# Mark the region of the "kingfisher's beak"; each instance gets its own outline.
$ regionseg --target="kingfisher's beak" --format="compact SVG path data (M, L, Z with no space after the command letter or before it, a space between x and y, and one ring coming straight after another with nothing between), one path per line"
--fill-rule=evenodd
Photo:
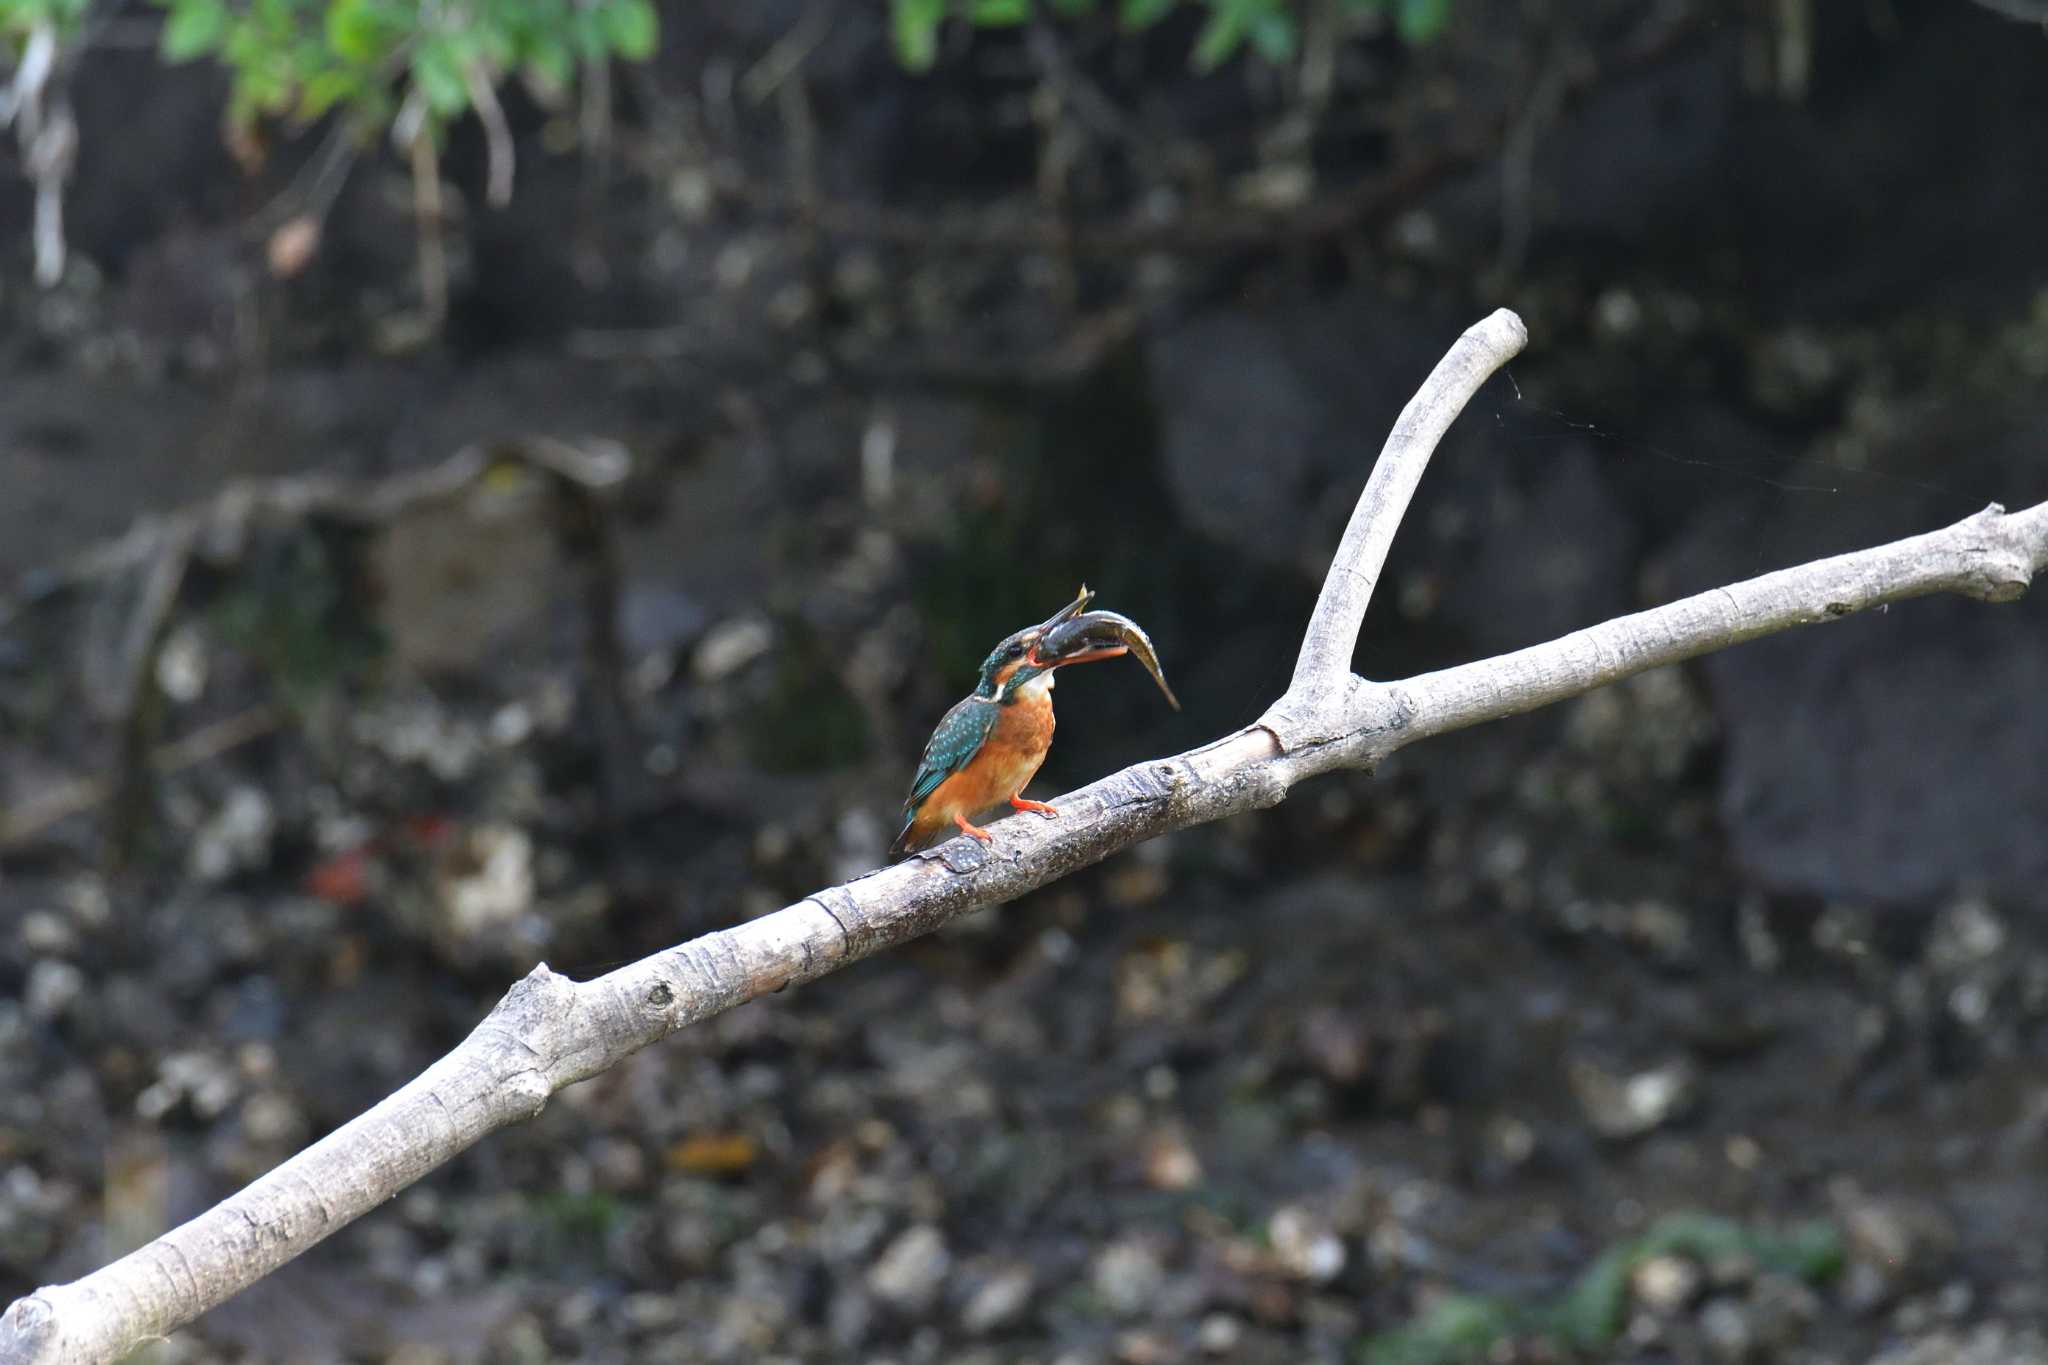
M1041 638L1059 626L1075 618L1085 611L1096 594L1083 583L1078 591L1076 598L1037 628L1037 633Z
M1075 599L1041 624L1029 630L1025 636L1032 642L1026 659L1035 667L1050 667L1054 661L1041 655L1040 648L1047 636L1083 613L1096 594L1083 583ZM1063 660L1070 663L1076 660Z

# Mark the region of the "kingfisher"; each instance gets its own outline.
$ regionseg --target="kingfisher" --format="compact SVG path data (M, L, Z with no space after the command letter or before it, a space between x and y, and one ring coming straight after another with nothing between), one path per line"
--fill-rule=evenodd
M1179 704L1165 680L1149 638L1129 619L1111 611L1086 611L1095 594L1083 584L1076 598L1051 618L1006 637L983 661L976 690L945 713L927 745L904 806L904 822L887 855L892 862L953 829L989 844L994 836L969 820L974 814L1003 805L1053 818L1060 812L1051 804L1027 799L1021 795L1047 755L1055 727L1051 696L1057 668L1135 653L1177 711Z

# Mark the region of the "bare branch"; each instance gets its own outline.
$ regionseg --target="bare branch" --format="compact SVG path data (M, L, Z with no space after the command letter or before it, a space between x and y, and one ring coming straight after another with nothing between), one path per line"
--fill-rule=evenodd
M808 981L977 909L1005 902L1146 838L1280 802L1295 781L1340 768L1368 767L1405 744L1479 721L1518 713L1640 671L1764 634L1938 591L2009 601L2048 563L2048 503L2012 515L1994 507L1945 530L1783 571L1614 621L1514 654L1397 683L1364 683L1346 671L1358 624L1393 531L1434 442L1478 383L1522 343L1521 321L1503 312L1467 333L1402 416L1345 539L1312 623L1293 685L1271 714L1300 720L1302 743L1259 724L1174 757L1137 764L1061 799L1059 821L1004 820L992 852L964 837L731 929L707 935L582 984L540 966L515 986L463 1044L379 1105L204 1214L85 1278L17 1300L0 1319L0 1365L110 1360L143 1338L172 1331L360 1216L493 1130L535 1115L556 1090L601 1072L672 1032L763 994Z
M1297 733L1308 711L1321 707L1327 693L1348 681L1360 627L1395 534L1438 442L1480 386L1527 345L1527 331L1518 316L1503 308L1466 331L1399 415L1349 521L1313 612L1288 691L1263 722L1290 748L1308 737Z
M474 61L465 68L464 75L474 108L486 137L487 159L487 201L493 208L503 208L512 201L516 161L515 145L509 124L495 92L491 77L481 61Z
M1800 625L1828 622L1873 607L1936 593L1955 593L1988 602L2008 602L2022 595L2034 574L2048 567L2048 502L2014 514L1996 504L1943 530L1790 568L1607 622L1527 649L1413 678L1390 688L1405 698L1398 708L1411 716L1404 743L1548 705L1658 666L1674 663Z

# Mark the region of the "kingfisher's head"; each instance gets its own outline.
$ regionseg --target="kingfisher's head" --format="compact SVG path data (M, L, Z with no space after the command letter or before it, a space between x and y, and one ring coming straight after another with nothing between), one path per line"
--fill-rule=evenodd
M1075 599L1046 621L1014 633L997 645L981 666L976 695L1006 704L1014 700L1019 689L1064 663L1081 661L1074 658L1051 659L1039 657L1037 647L1049 632L1083 612L1095 596L1084 584Z

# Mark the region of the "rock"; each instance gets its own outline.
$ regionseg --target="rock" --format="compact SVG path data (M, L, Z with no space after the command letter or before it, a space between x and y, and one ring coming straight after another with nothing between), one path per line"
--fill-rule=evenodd
M1955 1225L1942 1210L1921 1199L1869 1195L1851 1180L1843 1179L1829 1189L1852 1264L1846 1296L1857 1311L1868 1312L1893 1300L1899 1293L1928 1281L1952 1257L1958 1241Z
M82 994L86 984L85 974L74 964L55 958L45 958L37 961L30 970L23 997L24 1008L29 1018L41 1021L50 1021L61 1017Z
M1224 1313L1212 1313L1204 1318L1197 1331L1197 1346L1205 1355L1228 1357L1235 1352L1243 1337L1243 1324L1238 1318Z
M1675 1317L1692 1303L1702 1284L1702 1273L1697 1264L1688 1258L1672 1255L1656 1255L1643 1260L1633 1270L1630 1277L1631 1291L1636 1301L1661 1317Z
M532 908L535 892L532 838L520 827L505 825L482 825L469 831L459 858L444 872L439 889L447 924L457 942L466 943L498 934Z
M941 1230L929 1224L917 1224L903 1231L886 1247L867 1274L867 1286L879 1300L912 1316L928 1311L943 1290L952 1259Z
M426 676L463 673L502 658L509 645L531 645L542 636L555 589L570 579L553 526L553 499L540 476L509 467L479 482L455 499L414 509L401 519L381 527L370 556L382 590L377 597L380 621L395 663Z
M711 628L697 646L692 659L692 671L700 682L714 683L731 676L765 654L774 646L774 628L764 619L748 616L725 621Z
M1174 1345L1158 1332L1134 1330L1120 1333L1116 1339L1115 1358L1119 1365L1167 1365L1178 1356Z
M2010 699L2048 694L2048 597L2036 594L1990 612L1969 599L1935 596L1708 656L1702 663L1725 744L1719 800L1731 843L1746 869L1770 891L1889 906L1935 901L1974 885L1998 903L2048 910L2048 841L2019 836L2018 813L2048 808L2048 730ZM1757 571L1877 543L1955 521L1957 498L1931 495L1852 504L1822 522L1800 507L1759 518L1751 507L1707 513L1660 567L1671 572L1660 596L1701 590ZM2036 466L2030 444L2044 413L2017 407L1962 419L1934 416L1870 439L1869 461L1900 483L1919 476L1948 485L2018 490Z
M158 1079L140 1093L135 1100L136 1113L151 1122L160 1119L182 1101L190 1103L193 1112L203 1119L214 1119L229 1107L241 1092L241 1082L235 1068L216 1054L198 1051L171 1053L159 1064Z
M261 869L267 864L276 819L269 797L259 788L241 784L232 789L218 811L194 834L189 860L193 876L203 882L218 882L244 871Z
M1690 1060L1679 1056L1642 1071L1624 1072L1610 1069L1587 1057L1576 1057L1569 1063L1568 1074L1573 1089L1589 1122L1602 1136L1614 1139L1633 1138L1653 1130L1686 1113L1697 1099L1698 1070Z
M704 608L692 595L672 585L635 579L626 585L620 601L619 624L621 648L632 658L678 650L704 632L708 616Z
M1929 968L1945 976L1958 975L1998 957L2010 936L2004 921L1982 897L1965 896L1944 907L1938 912L1928 935L1924 953Z
M1803 1339L1820 1314L1821 1304L1815 1292L1800 1280L1771 1272L1759 1277L1751 1291L1749 1316L1761 1354L1768 1359L1777 1359Z
M1429 556L1429 572L1441 582L1433 614L1462 631L1475 658L1537 643L1635 609L1633 586L1640 545L1634 517L1615 495L1590 445L1572 440L1531 464L1500 462L1496 450L1484 450L1488 463L1448 451L1459 466L1458 492L1440 492L1441 506L1463 509L1458 531L1450 533L1443 510L1436 512L1439 530L1419 551ZM1663 743L1683 742L1683 730L1659 732ZM1630 736L1632 744L1645 744L1645 731Z
M1177 1126L1157 1130L1146 1139L1142 1151L1142 1164L1147 1183L1155 1189L1172 1191L1185 1190L1199 1183L1204 1175L1199 1158Z
M1730 1298L1717 1298L1708 1303L1699 1314L1699 1330L1715 1359L1734 1365L1750 1360L1756 1343L1747 1308L1741 1301Z
M77 947L78 937L72 925L59 915L49 910L32 910L22 916L19 931L20 945L30 952L42 954L67 954Z
M1340 1087L1356 1084L1366 1076L1371 1062L1371 1032L1365 1020L1357 1011L1325 1006L1308 1011L1301 1019L1298 1030L1301 1048L1319 1073Z
M827 1309L827 1327L833 1342L842 1352L855 1352L866 1340L873 1328L875 1315L874 1298L856 1285L844 1285L834 1294Z
M1881 1309L1895 1297L1896 1287L1884 1270L1866 1261L1850 1262L1841 1278L1838 1291L1843 1304L1857 1316L1867 1316Z
M1014 1264L998 1268L980 1284L962 1307L959 1320L964 1331L974 1335L984 1335L1010 1327L1021 1319L1029 1305L1035 1286L1035 1274L1028 1265Z
M1264 564L1320 574L1356 495L1360 432L1375 446L1435 357L1423 355L1456 330L1458 323L1440 327L1381 296L1357 289L1340 299L1258 313L1218 310L1195 318L1160 337L1147 356L1153 389L1176 397L1160 407L1161 457L1166 486L1184 523ZM1245 450L1258 450L1258 460L1244 459Z
M1291 1276L1315 1283L1327 1283L1341 1273L1347 1260L1344 1244L1316 1215L1298 1205L1290 1205L1277 1210L1268 1221L1268 1238L1276 1257Z
M1149 1245L1137 1239L1125 1239L1105 1248L1097 1257L1091 1270L1091 1283L1107 1308L1119 1316L1134 1316L1147 1309L1165 1285L1165 1270L1158 1257Z
M1870 1365L2048 1365L2048 1340L2037 1329L1993 1322L1967 1329L1941 1330L1917 1339L1890 1346L1871 1358Z

